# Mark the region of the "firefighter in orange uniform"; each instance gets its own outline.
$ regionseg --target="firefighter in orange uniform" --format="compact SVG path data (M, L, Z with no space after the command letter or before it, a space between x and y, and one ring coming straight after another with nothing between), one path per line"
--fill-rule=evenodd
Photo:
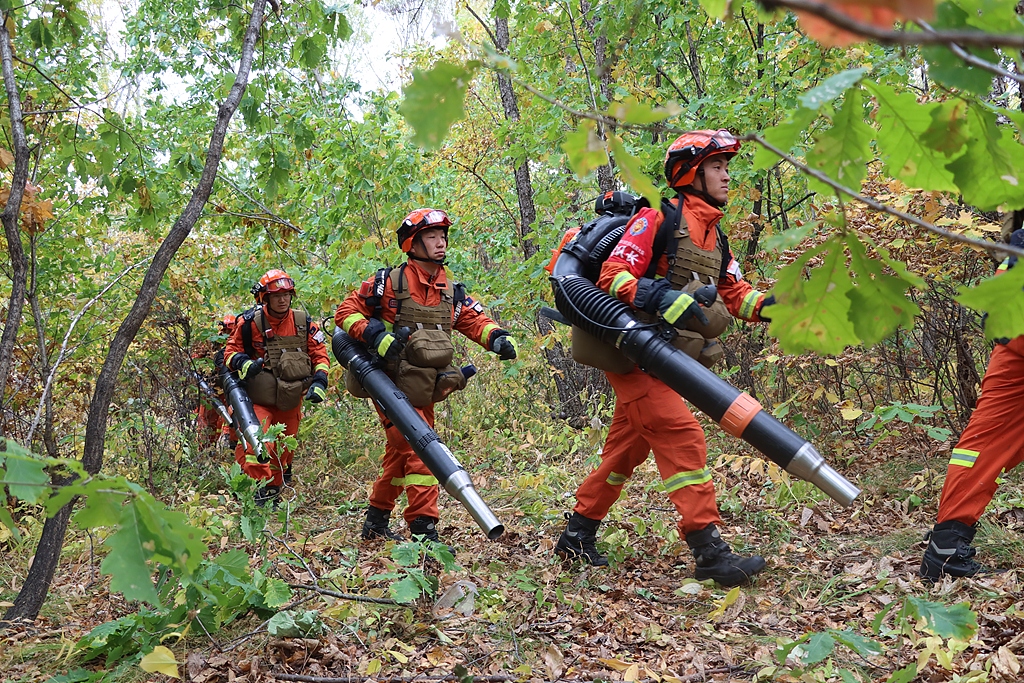
M430 426L434 426L434 404L465 386L466 378L461 370L453 366L452 330L456 330L505 361L517 358L517 344L507 331L483 313L482 305L467 295L462 284L454 282L444 265L450 221L445 211L426 208L411 212L397 229L397 241L409 259L399 267L381 269L341 302L334 317L337 325L383 360L387 372ZM381 473L373 485L361 538L366 539L403 539L389 528L390 515L403 489L409 502L403 514L412 535L438 542L438 482L399 431L377 407L387 437ZM369 397L356 380L346 373L346 387L357 397ZM403 327L412 331L406 342L400 331Z
M945 575L956 577L971 577L983 570L983 566L975 560L976 550L972 545L980 517L996 492L1000 475L1018 466L1024 459L1024 430L1020 426L1019 414L1024 402L1024 335L1011 339L1001 339L995 346L981 386L981 394L967 426L951 454L941 495L936 523L928 536L928 546L923 556L920 573L923 578L934 581ZM1009 241L1011 245L1024 248L1024 229L1015 229ZM1009 256L999 267L999 273L1017 265L1017 256ZM1019 221L1021 212L1014 212L1013 217Z
M767 320L761 309L775 302L745 282L719 225L728 196L729 161L739 150L739 142L726 130L703 130L683 134L667 150L665 169L669 185L679 196L662 202L661 211L644 207L631 217L623 236L602 267L597 286L636 309L638 317L648 322L660 318L677 328L676 346L709 367L725 354L715 338L724 332L733 316L749 321ZM680 517L677 528L694 553L697 579L711 578L727 586L742 584L766 566L761 556L744 557L734 553L718 532L720 518L707 457L704 432L682 398L660 381L634 366L623 373L606 372L616 395L615 412L598 468L587 477L576 493L577 503L555 550L563 559L578 558L598 566L608 563L595 547L597 529L634 471L653 452L665 488ZM708 284L717 286L717 298L711 306L703 309L691 295Z
M232 432L230 425L226 425L219 411L201 400L198 410L197 419L197 430L201 439L211 445L217 443L219 448L220 439L228 438ZM211 340L210 349L214 366L213 374L206 377L208 383L216 393L217 397L221 402L225 400L216 365L223 360L224 348L222 342L228 338L234 325L236 316L229 313L217 322L219 330L219 335ZM205 358L209 356L198 354L195 359Z
M283 424L285 436L296 436L301 418L301 404L303 399L316 403L323 401L326 395L329 363L323 334L305 312L291 309L291 302L295 295L294 280L283 270L273 269L264 274L252 289L258 304L238 320L226 346L225 362L245 383L257 416L265 431L271 424ZM235 449L236 460L247 474L255 479L268 481L257 497L257 503L264 504L279 497L282 485L291 483L292 451L287 448L279 449L277 444L268 444L269 462L260 464L242 441Z

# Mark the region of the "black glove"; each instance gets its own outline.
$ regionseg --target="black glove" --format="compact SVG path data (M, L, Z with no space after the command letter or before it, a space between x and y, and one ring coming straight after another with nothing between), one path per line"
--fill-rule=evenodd
M232 369L237 372L239 379L246 380L254 377L262 372L265 363L264 359L253 360L246 353L236 353L231 360Z
M670 289L663 294L658 302L657 309L664 320L679 329L685 328L690 319L694 317L704 325L708 325L709 321L696 300L690 295L682 291Z
M491 333L490 349L498 356L500 360L507 361L517 359L517 342L507 331L498 329Z
M396 361L404 349L408 336L403 337L388 331L382 322L375 318L369 321L363 332L363 338L370 351L387 361Z
M313 381L305 397L306 400L312 403L319 403L325 400L328 379L326 373L322 370L318 370L313 376Z
M765 322L771 322L771 318L765 314L765 309L777 303L773 294L765 297L758 312L758 315L761 320Z

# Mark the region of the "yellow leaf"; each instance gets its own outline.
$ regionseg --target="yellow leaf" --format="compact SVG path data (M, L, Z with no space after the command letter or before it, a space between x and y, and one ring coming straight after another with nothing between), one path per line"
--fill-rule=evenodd
M857 408L849 407L841 410L841 414L843 419L847 421L855 420L863 414L862 410Z
M832 367L834 367L838 366L838 364L835 360L831 359L825 359L824 361L825 365Z
M160 673L175 678L179 678L178 668L178 664L171 650L163 646L156 646L153 651L143 657L140 662L140 666L144 671L152 673Z
M14 157L12 153L6 149L0 148L0 169L6 169L10 167L15 161Z
M726 609L734 603L738 598L740 594L740 590L738 586L730 590L728 594L723 598L716 608L709 613L708 618L715 619L724 615Z
M825 396L826 400L831 403L836 403L839 401L839 397L834 393L830 391L826 391Z
M819 386L816 390L812 396L812 400L816 400L820 398L824 393L824 388Z
M632 682L636 681L639 675L639 665L633 664L627 669L623 675L623 680L627 682Z
M631 664L615 659L599 659L598 661L607 667L616 671L625 671L631 667Z
M381 670L382 664L380 659L375 658L370 661L367 666L367 674L371 676L375 675Z

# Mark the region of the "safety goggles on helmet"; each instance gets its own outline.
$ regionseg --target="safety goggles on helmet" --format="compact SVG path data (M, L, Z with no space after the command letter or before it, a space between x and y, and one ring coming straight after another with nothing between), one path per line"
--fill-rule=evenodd
M683 134L670 145L665 158L665 173L669 186L674 188L686 186L694 181L697 169L705 160L716 155L734 155L740 151L740 141L726 129L720 129L716 131L708 130L694 131Z
M265 286L265 292L270 293L284 291L294 291L295 289L293 278L287 277L282 277L269 282Z

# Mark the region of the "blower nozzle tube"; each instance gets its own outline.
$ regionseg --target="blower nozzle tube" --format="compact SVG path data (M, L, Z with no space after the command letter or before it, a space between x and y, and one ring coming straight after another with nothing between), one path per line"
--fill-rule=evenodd
M491 541L503 535L504 527L475 490L468 474L446 446L385 372L377 366L364 346L352 338L340 328L336 328L332 341L332 350L339 363L351 372L409 443L443 488L463 505Z
M220 373L221 384L228 402L232 406L231 422L236 432L256 456L258 462L262 464L270 461L269 453L262 439L263 434L260 422L254 411L254 405L245 388L243 381L239 380L236 374L228 369L225 364L219 364L218 369Z
M861 491L827 464L814 446L764 411L755 399L732 386L670 343L670 336L653 326L639 323L628 306L605 293L583 276L584 262L568 250L563 250L555 267L552 282L557 308L572 323L616 348L650 374L659 379L721 425L725 431L746 441L792 475L810 482L843 506L849 506Z

